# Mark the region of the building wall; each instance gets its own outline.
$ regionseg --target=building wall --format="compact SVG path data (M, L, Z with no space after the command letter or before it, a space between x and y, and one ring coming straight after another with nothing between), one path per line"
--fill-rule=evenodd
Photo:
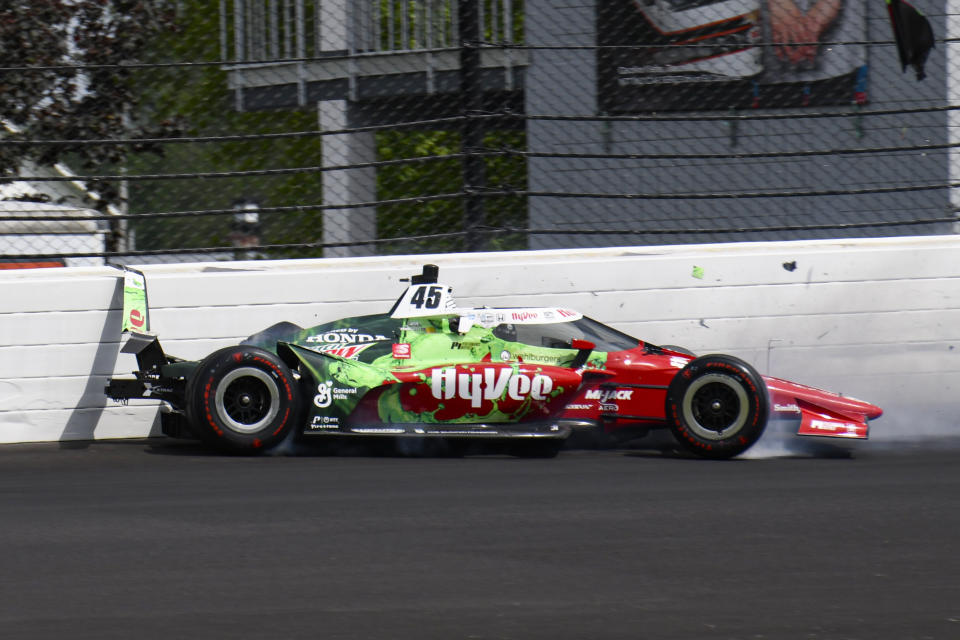
M607 229L612 235L533 235L530 248L757 240L950 233L950 224L717 234L619 235L617 231L723 229L793 225L837 225L879 220L896 222L949 216L949 192L945 189L815 197L751 197L669 200L530 197L530 227L536 229L573 228ZM891 151L879 153L755 159L645 160L530 158L529 189L534 192L633 194L789 192L847 190L949 183L949 158L945 152ZM528 145L531 152L599 154L725 154L941 144L948 141L946 112L860 117L856 105L817 107L818 112L837 113L840 117L753 121L610 122L528 121ZM526 115L598 116L597 70L593 48L597 41L595 0L547 0L527 3L528 45L571 46L571 50L532 49L527 75ZM902 75L894 46L868 47L868 110L905 109L943 105L946 101L946 46L934 49L927 64L928 79L917 83L912 71ZM867 39L888 42L893 38L884 2L869 0L845 0L865 3ZM940 39L946 29L941 8L924 7ZM678 115L725 115L725 111L694 111ZM756 109L747 114L784 113L788 111Z

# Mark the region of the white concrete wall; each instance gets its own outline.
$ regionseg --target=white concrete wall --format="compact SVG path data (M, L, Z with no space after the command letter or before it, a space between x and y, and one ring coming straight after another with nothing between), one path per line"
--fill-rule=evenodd
M405 286L398 280L417 272L425 261L439 264L442 281L453 286L461 306L568 305L650 342L683 345L699 353L724 352L747 358L762 372L864 398L885 407L887 415L875 424L872 436L880 440L960 433L955 417L960 370L960 239L948 236L891 239L649 247L294 261L145 266L153 326L167 352L194 360L283 319L307 326L345 316L385 311ZM156 431L156 404L142 401L120 406L106 401L102 389L109 375L128 373L136 367L133 355L119 353L121 290L117 271L106 267L0 271L0 442L48 441L143 436ZM697 266L704 277L693 277Z

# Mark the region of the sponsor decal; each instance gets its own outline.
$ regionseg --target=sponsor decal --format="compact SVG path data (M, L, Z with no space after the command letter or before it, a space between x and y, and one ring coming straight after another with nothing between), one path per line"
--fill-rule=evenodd
M507 350L503 350L500 355L500 359L505 362L507 362L511 360L511 353Z
M811 419L808 424L809 429L832 432L843 431L856 431L859 425L851 422L838 422L816 419Z
M684 367L689 363L692 358L687 358L679 356L670 356L670 367L680 369Z
M307 337L305 341L315 351L340 357L345 359L356 360L362 352L377 342L388 340L386 336L361 333L355 328L337 329Z
M327 408L335 401L345 400L357 394L357 389L352 387L343 388L339 387L333 387L333 381L329 380L318 385L317 389L317 393L314 397L313 404L318 408Z
M324 344L311 348L315 351L340 357L345 359L356 360L363 351L375 344L373 343L340 346L336 344Z
M158 394L171 394L175 391L172 387L157 385L150 385L149 388L150 393L155 395Z
M594 389L586 392L585 399L592 400L598 400L602 403L606 403L610 400L632 400L633 389Z
M359 333L357 329L336 329L320 334L307 337L306 343L340 344L342 345L349 344L366 343L387 340L387 337L379 334L374 335L362 333Z
M559 362L559 358L551 355L530 353L516 354L518 359L525 362L535 362L551 364L556 364Z
M589 404L571 404L566 407L569 410L588 410L593 408L593 405Z
M394 359L407 359L411 358L411 345L408 343L396 343L392 345L392 355Z
M868 428L866 424L839 417L835 417L824 415L809 415L805 411L797 435L813 435L856 438L866 438Z
M132 326L136 328L141 328L144 324L144 317L138 309L132 309L129 314L129 321Z
M556 311L559 316L566 318L575 317L579 315L577 312L565 309L557 309Z
M311 429L339 429L339 418L334 416L314 416L311 425Z
M433 369L431 376L431 393L434 398L440 400L456 398L470 400L471 406L475 408L480 407L483 400L497 400L506 397L520 402L528 397L538 401L546 400L553 389L553 380L547 375L518 373L509 368L491 368L484 369L482 373L459 373L455 368Z
M600 410L604 412L613 412L615 413L619 411L619 408L617 404L609 403L600 403Z
M476 313L475 318L476 322L482 325L489 325L500 324L507 321L506 314L498 312L485 312Z
M521 322L529 320L536 320L541 318L540 312L529 311L511 312L511 318L513 321L517 321Z
M353 387L349 387L345 388L333 388L331 392L332 394L333 400L337 401L344 400L348 399L348 397L357 394L357 389Z
M318 408L326 408L330 406L333 399L332 388L333 382L329 380L324 383L319 384L317 388L317 393L314 398L313 403Z
M780 404L774 403L774 412L787 412L796 413L800 411L799 407L796 403L790 404Z
M124 285L141 290L146 290L145 279L142 274L129 270L125 270L124 275Z

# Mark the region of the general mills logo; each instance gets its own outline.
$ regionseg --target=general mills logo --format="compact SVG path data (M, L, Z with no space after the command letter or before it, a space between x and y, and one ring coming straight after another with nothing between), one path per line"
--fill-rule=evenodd
M329 380L324 383L319 384L317 388L318 393L315 396L313 402L316 407L321 408L325 408L330 406L332 402L332 381Z

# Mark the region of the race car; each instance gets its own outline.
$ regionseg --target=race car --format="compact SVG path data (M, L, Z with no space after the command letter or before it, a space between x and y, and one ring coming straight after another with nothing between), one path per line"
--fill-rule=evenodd
M173 437L194 437L229 453L256 453L271 449L292 434L315 438L376 437L435 439L460 443L478 439L508 443L511 454L532 457L554 457L573 431L597 433L614 440L631 440L651 432L669 432L681 447L701 457L718 459L738 456L756 443L773 418L800 437L835 441L867 439L869 421L882 415L881 408L856 399L759 374L749 363L729 355L695 356L685 349L647 343L567 308L457 308L450 287L438 282L439 267L426 264L387 313L334 320L308 329L283 321L196 362L168 356L150 330L144 275L126 268L124 292L124 331L130 335L122 351L135 354L139 368L132 378L109 379L105 394L116 401L143 398L162 400L162 432Z

